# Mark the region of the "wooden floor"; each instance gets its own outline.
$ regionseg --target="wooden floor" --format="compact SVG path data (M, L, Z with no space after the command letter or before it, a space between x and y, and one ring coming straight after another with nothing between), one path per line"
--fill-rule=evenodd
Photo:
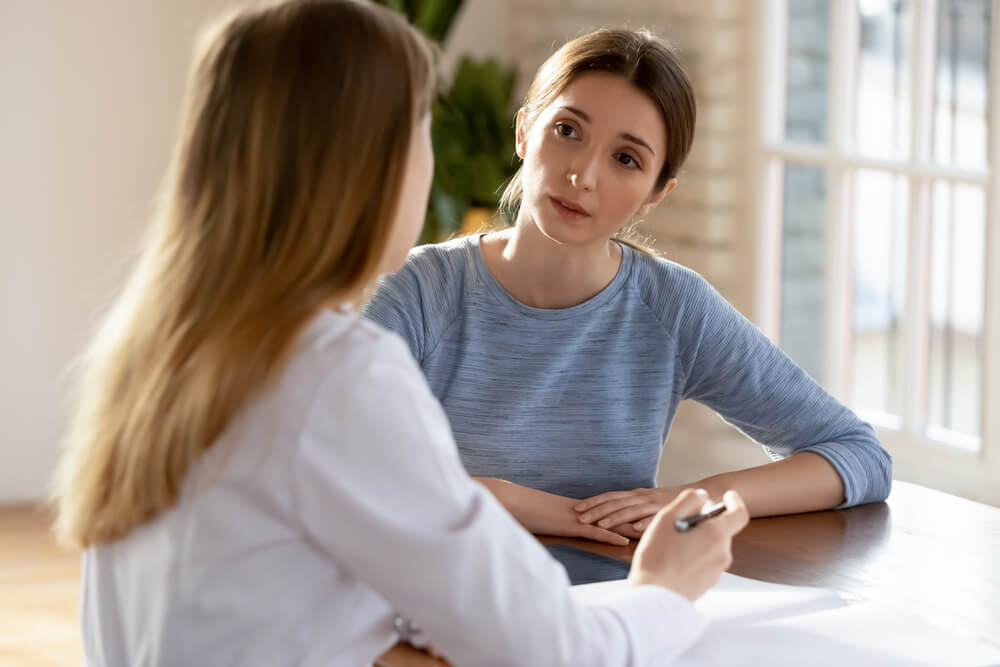
M60 550L54 543L49 533L46 517L33 506L0 507L0 667L30 667L80 665L83 659L78 618L79 559L78 555Z

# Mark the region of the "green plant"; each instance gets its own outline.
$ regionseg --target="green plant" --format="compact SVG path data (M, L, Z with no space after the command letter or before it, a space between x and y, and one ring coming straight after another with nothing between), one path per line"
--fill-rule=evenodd
M453 24L456 15L463 4L465 0L375 0L380 4L388 7L406 16L409 22L418 28L426 35L439 44L444 42Z
M514 135L511 103L515 77L514 70L504 70L494 59L477 62L465 57L459 62L451 88L436 100L433 107L432 135L435 153L435 170L424 240L439 240L458 230L465 212L470 207L497 208L501 187L516 171Z
M466 211L471 207L497 208L501 187L516 171L512 97L515 80L515 70L502 68L493 58L479 62L463 56L457 67L450 88L436 99L432 106L432 134L435 156L435 169L421 242L425 243L443 240L458 231ZM377 0L382 4L402 13L429 37L440 43L448 33L464 0Z

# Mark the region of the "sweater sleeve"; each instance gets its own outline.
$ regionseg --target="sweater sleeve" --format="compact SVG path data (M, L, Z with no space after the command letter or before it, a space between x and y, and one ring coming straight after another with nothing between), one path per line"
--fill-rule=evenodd
M682 396L705 404L746 434L763 445L771 456L778 458L805 451L814 452L829 460L844 482L846 500L841 507L884 500L890 492L892 471L891 458L879 442L872 428L823 389L701 277L692 272L683 276L685 300L678 330L678 354L685 378Z
M425 326L423 293L417 269L410 258L397 273L382 275L370 299L362 308L363 316L400 336L407 344L413 356L419 362L424 358Z
M459 459L443 410L431 395L420 372L399 343L388 336L366 359L354 359L337 374L351 373L350 384L332 377L319 391L302 431L294 468L297 517L314 544L357 578L377 591L396 611L417 623L430 643L455 665L591 665L605 667L667 663L686 649L702 634L705 624L690 602L673 592L653 586L637 586L603 600L576 600L565 571L534 538L524 531L487 491L468 477Z
M414 358L422 365L456 315L464 285L469 251L469 240L462 238L439 244L419 246L412 249L403 267L393 274L387 274L380 279L369 301L362 309L363 316L402 337L409 347Z

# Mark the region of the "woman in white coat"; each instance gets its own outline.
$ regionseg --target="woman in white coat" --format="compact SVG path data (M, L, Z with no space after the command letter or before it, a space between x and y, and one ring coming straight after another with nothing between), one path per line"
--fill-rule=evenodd
M696 639L703 625L691 603L728 567L731 538L748 520L737 495L727 494L728 512L683 535L672 529L673 518L699 509L707 498L690 490L662 511L638 547L625 594L597 604L576 601L563 570L462 467L445 415L401 339L356 315L355 304L379 273L399 268L421 227L432 169L428 111L434 85L429 47L398 15L377 6L349 0L312 0L236 13L205 39L192 74L178 144L140 262L90 348L79 400L56 482L57 533L64 542L83 549L82 631L88 665L367 665L399 639L393 621L400 616L418 625L439 653L458 664L631 665L670 660Z

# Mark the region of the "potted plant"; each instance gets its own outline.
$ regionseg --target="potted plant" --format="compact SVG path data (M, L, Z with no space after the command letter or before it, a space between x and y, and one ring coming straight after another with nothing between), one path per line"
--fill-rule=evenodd
M492 225L503 186L516 170L512 102L515 74L513 68L503 68L495 59L476 61L464 56L460 61L448 90L437 97L432 106L432 137L435 155L435 166L428 206L427 218L421 238L422 243L436 242L457 234L469 233ZM430 38L440 43L444 41L463 0L379 0L382 4L401 12Z
M436 241L455 233L470 233L489 223L495 214L503 186L516 171L514 130L511 104L515 75L513 70L505 70L493 59L477 62L465 57L459 62L451 88L434 102L432 134L436 160L425 236Z

